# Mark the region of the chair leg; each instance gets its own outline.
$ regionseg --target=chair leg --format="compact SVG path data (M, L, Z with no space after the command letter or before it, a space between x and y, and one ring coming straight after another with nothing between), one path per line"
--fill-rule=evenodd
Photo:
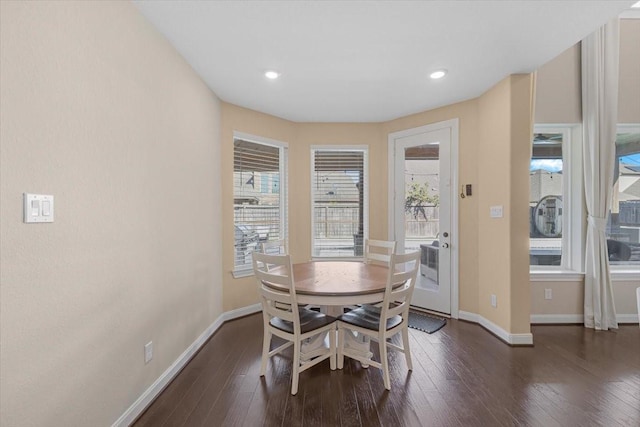
M262 356L261 365L260 376L265 376L268 357L268 355L270 348L271 339L272 335L265 324L263 338L263 343Z
M412 362L411 357L409 340L408 327L404 326L402 330L402 338L405 357L407 366L410 371L412 370Z
M391 390L390 381L389 369L388 358L388 350L385 337L384 335L380 335L379 339L380 359L382 367L383 379L384 385L386 390Z
M330 351L330 369L335 371L336 367L336 331L335 329L331 329L328 333L329 337Z
M291 394L296 395L298 391L299 374L300 364L300 360L301 342L298 336L294 343L293 365L292 368L292 383Z
M337 358L337 368L339 369L343 369L344 363L344 348L345 332L343 328L342 327L338 327L338 335Z

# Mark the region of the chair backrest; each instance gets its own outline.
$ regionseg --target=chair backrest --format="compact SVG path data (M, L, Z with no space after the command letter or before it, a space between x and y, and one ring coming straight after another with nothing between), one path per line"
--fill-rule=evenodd
M390 266L391 255L395 253L396 245L396 241L387 241L370 239L366 239L364 246L364 263L374 263L381 264L386 266Z
M407 321L408 312L412 296L415 286L420 263L420 251L403 254L392 254L391 257L387 282L384 298L381 310L381 315L380 328L383 330L386 326L386 320L399 314Z
M295 291L295 285L290 255L275 255L253 252L253 269L257 282L262 304L263 314L266 322L273 317L277 317L283 320L293 322L295 330L299 331L300 324Z

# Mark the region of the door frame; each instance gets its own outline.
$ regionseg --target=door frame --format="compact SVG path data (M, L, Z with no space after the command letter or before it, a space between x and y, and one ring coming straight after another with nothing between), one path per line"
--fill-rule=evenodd
M458 184L458 153L459 131L459 118L448 120L390 133L388 135L388 240L395 240L395 206L396 202L395 181L395 140L401 138L418 134L440 130L446 128L450 130L451 139L450 144L450 169L451 183L450 187L451 213L451 226L450 253L451 259L450 272L451 282L450 286L451 296L451 317L457 319L459 315L459 264L458 207L459 203Z

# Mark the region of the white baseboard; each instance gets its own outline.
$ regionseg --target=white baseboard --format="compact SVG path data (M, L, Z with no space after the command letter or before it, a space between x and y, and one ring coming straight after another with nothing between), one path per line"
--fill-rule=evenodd
M532 324L580 324L584 323L584 314L553 314L549 315L539 314L535 314L530 316ZM617 314L616 317L617 322L621 324L635 324L639 322L637 314Z
M639 318L638 314L632 313L634 314L617 314L616 319L618 323L627 324L638 324L639 322Z
M221 327L224 322L261 311L261 304L256 304L249 306L240 308L224 313L215 320L174 362L115 422L111 427L122 427L129 426L147 407L157 396L174 378L191 359L204 343Z
M477 323L489 331L508 344L513 345L533 345L533 336L531 333L519 334L513 334L508 332L499 326L487 319L475 313L459 311L459 319Z
M243 307L223 313L222 316L225 322L231 320L259 312L262 310L261 304L257 303L249 306Z
M530 322L533 324L569 324L584 323L584 315L580 314L532 314L530 317Z
M462 311L460 310L458 314L458 319L463 320L475 323L479 323L479 318L480 316L474 313Z

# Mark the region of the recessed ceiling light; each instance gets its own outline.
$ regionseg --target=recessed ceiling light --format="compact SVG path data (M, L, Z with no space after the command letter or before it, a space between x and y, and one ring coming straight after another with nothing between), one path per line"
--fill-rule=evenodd
M443 70L438 70L431 73L430 76L431 79L439 79L443 77L447 74L447 70L441 69Z
M632 8L640 8L640 1L637 2L630 7Z
M277 79L280 75L281 74L275 71L270 70L265 72L265 77L267 77L269 79Z

